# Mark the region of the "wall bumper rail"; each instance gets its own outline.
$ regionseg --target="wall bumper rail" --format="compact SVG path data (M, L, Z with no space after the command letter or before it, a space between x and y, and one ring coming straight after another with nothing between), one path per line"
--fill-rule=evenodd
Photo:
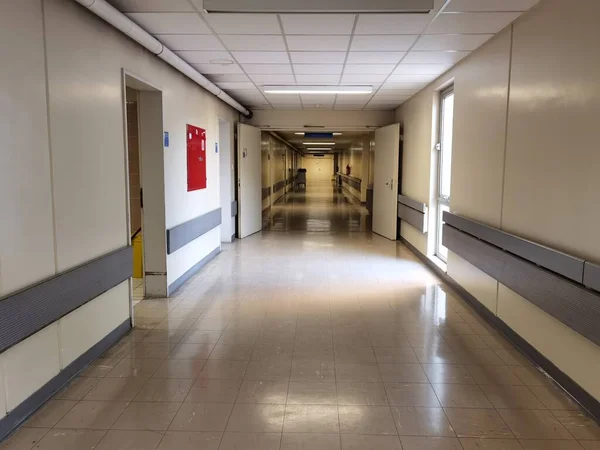
M444 213L443 244L456 254L498 281L567 326L596 344L600 346L600 293L590 289L584 284L584 270L587 266L587 280L590 285L594 285L598 280L598 266L587 264L584 260L451 213Z
M428 207L426 203L423 203L403 195L398 195L398 218L406 222L414 227L422 233L427 233L428 225Z

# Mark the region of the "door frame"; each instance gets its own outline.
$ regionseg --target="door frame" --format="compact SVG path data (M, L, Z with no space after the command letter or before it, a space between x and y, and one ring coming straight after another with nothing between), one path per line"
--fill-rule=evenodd
M144 210L142 214L144 281L145 297L166 297L167 291L166 262L166 228L164 180L163 111L163 94L161 88L143 78L125 69L122 69L122 94L124 151L126 232L127 245L131 246L131 215L129 201L129 152L127 122L126 89L130 88L138 91L138 128L140 171L140 185L144 194ZM131 322L134 326L133 301L133 286L131 278L129 282L130 293L129 298ZM160 171L160 177L154 176Z

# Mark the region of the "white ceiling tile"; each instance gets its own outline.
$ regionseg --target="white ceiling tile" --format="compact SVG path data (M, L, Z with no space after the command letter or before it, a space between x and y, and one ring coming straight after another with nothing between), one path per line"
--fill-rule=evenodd
M297 94L265 94L266 98L272 103L282 103L287 104L300 103L300 96Z
M210 50L225 50L222 45L214 35L199 35L163 34L154 36L166 46L173 51L187 51Z
M195 13L129 13L127 16L150 34L212 34L211 30L209 29L199 15Z
M353 24L354 26L355 15L351 14L281 14L281 18L285 34L294 35L325 35L329 34L336 35L348 35L352 34Z
M394 75L399 74L404 74L408 75L411 74L420 75L425 74L440 75L450 69L451 65L443 64L406 64L403 62L398 66L394 72Z
M443 13L439 15L427 29L425 34L489 34L495 34L519 17L521 13L514 13L503 12L499 13Z
M314 64L294 64L294 72L297 74L312 74L335 75L341 75L344 66L340 64L337 65L333 64L326 65Z
M308 95L302 95L300 96L304 104L308 103L315 104L333 104L333 103L337 95L325 94L312 94Z
M465 51L446 51L438 52L432 51L428 52L416 51L411 51L401 63L422 64L431 64L435 63L440 64L448 64L452 65L457 63L469 54L471 52Z
M291 59L294 64L343 64L346 56L346 52L313 52L308 51L304 52L290 52Z
M371 98L371 94L364 95L360 95L338 95L336 100L336 104L360 104L364 105Z
M187 62L191 64L196 63L208 63L212 60L225 60L223 59L232 60L231 56L228 52L224 51L180 51L175 53Z
M284 51L286 50L284 41L282 36L270 35L219 35L225 45L229 50L242 51L258 51L268 49L274 51Z
M445 51L449 50L464 51L471 51L476 49L492 37L492 34L478 34L474 35L422 35L412 50L419 51Z
M289 58L287 52L246 51L241 52L232 52L233 55L239 63L246 64L282 64L289 63Z
M273 108L276 110L301 110L302 108L301 102L296 104L273 104Z
M418 89L386 89L385 91L383 90L379 91L378 95L383 92L385 92L385 94L380 94L383 95L388 95L394 98L399 97L408 97L412 96L418 92Z
M217 84L221 89L228 90L239 90L250 89L254 88L254 87L253 83L249 82L217 82Z
M213 13L206 16L208 21L217 34L259 34L263 35L272 34L281 34L281 30L277 18L276 14L225 14Z
M391 64L377 65L378 64L365 65L367 64L359 65L348 64L345 68L344 74L369 74L388 75L395 69L395 65Z
M350 40L350 36L326 36L320 35L302 36L298 36L286 36L288 46L290 51L346 51Z
M365 74L355 75L349 74L351 75L343 75L341 83L348 84L354 83L359 84L367 84L373 82L382 82L386 79L387 75L373 74Z
M421 82L428 83L434 80L439 75L427 74L393 74L389 76L387 82Z
M242 66L245 72L249 74L292 74L292 68L290 64L243 64Z
M321 105L323 104L310 104L306 103L308 104L303 104L303 109L306 110L332 110L333 108L333 104Z
M249 75L254 82L260 83L289 84L295 84L295 80L293 75L277 74L252 74L254 75Z
M250 80L246 75L242 74L207 74L206 77L212 81L216 83L229 82L249 82Z
M380 88L380 90L409 90L407 89L416 90L420 90L428 84L427 82L419 82L414 81L410 82L387 82L383 84Z
M396 64L403 58L406 53L404 52L349 52L348 57L347 64Z
M370 36L364 35L366 36L355 36L352 43L351 51L404 51L408 50L418 37L417 35L386 35Z
M122 12L195 12L195 10L191 3L187 0L171 0L167 1L161 0L109 0L108 2L117 9Z
M526 11L538 3L539 0L452 0L451 2L445 10L445 12L467 11L471 12L488 11Z
M421 34L425 29L433 17L428 14L360 14L355 33L357 35L396 34Z
M200 73L207 74L243 74L243 72L239 65L235 64L226 65L212 64L192 64L193 67L197 69Z
M336 103L333 109L336 110L362 110L364 106L364 104L340 104L336 102Z
M340 80L340 75L327 75L312 74L307 75L305 74L296 74L296 79L299 84L338 84Z

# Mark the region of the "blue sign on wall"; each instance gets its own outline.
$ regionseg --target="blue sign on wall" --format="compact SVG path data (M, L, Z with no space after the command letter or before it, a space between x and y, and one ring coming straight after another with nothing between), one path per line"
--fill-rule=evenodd
M333 133L305 133L304 137L306 138L313 139L332 139L333 137Z
M167 148L168 148L170 143L169 136L169 132L165 131L164 134L164 147Z

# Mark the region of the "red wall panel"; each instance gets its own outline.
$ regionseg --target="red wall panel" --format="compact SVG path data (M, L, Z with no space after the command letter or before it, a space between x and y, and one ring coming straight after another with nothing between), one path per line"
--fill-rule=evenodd
M206 136L206 132L204 129L187 124L187 164L188 192L207 188L207 180L206 159L207 155Z

